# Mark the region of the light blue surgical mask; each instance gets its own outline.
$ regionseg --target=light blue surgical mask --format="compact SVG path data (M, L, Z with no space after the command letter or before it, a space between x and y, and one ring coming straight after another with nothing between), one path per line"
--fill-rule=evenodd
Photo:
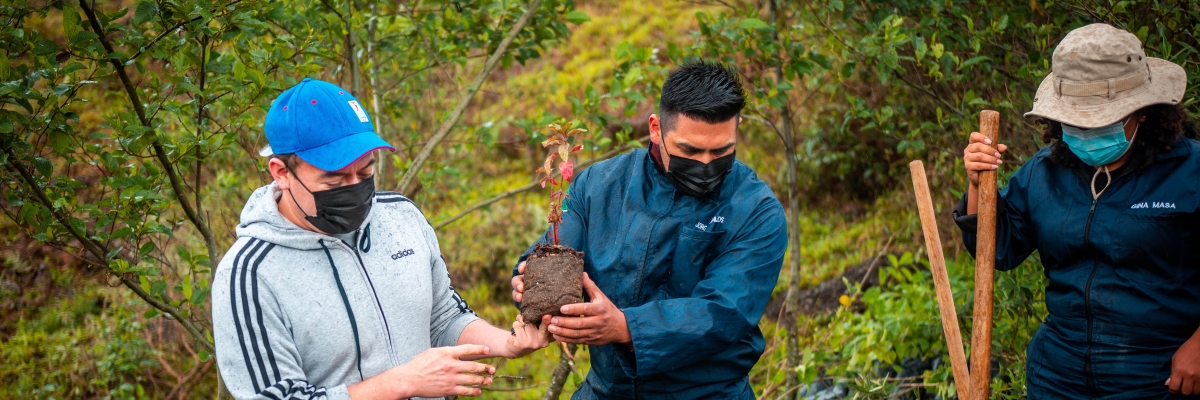
M1129 149L1132 141L1126 141L1124 127L1127 120L1104 126L1085 130L1062 123L1063 140L1074 154L1087 164L1094 167L1110 164L1123 156ZM1135 128L1132 139L1136 139L1137 129L1140 123Z

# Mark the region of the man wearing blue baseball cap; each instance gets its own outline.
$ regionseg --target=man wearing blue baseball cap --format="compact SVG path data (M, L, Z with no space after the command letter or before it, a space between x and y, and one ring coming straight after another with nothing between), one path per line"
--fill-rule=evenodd
M217 267L212 288L214 332L217 359L224 384L237 399L321 398L386 399L481 394L479 387L492 383L493 366L466 360L497 356L517 357L546 346L550 339L544 322L541 329L518 320L511 331L500 330L479 319L454 290L433 229L413 202L394 192L375 192L373 170L375 149L395 150L375 133L369 115L349 92L321 80L306 79L278 96L267 113L264 130L270 145L260 153L271 158L267 164L274 182L255 191L245 205L236 231L238 238Z

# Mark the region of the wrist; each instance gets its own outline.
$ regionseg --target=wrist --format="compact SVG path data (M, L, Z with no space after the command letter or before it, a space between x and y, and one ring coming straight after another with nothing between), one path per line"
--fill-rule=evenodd
M386 383L390 383L387 391L389 398L408 399L416 396L412 380L407 373L406 366L403 365L395 369L394 383L390 382L384 382Z
M618 335L617 342L632 348L632 340L631 333L629 327L628 322L623 311L618 310L620 317L620 322L618 330Z
M408 385L409 379L402 373L395 373L389 374L385 373L351 385L347 385L347 391L351 399L355 400L374 399L407 399L415 396L412 388Z
M518 358L530 353L535 349L529 349L523 348L514 344L512 340L505 340L505 354L500 355L506 358Z

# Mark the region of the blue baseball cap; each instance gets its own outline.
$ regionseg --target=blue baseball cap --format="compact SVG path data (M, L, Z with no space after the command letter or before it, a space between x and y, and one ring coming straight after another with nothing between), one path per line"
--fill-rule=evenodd
M294 154L315 167L327 171L335 171L345 168L373 150L384 149L395 151L394 147L383 140L377 135L366 111L353 95L334 84L306 77L298 84L280 94L273 102L266 115L264 130L269 144L259 152L263 157L275 154Z

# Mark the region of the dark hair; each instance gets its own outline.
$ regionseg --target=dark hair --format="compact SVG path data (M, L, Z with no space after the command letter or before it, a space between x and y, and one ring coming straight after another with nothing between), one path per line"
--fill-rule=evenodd
M273 154L269 157L275 159L280 159L284 163L288 170L294 172L297 165L297 161L301 159L294 154Z
M1130 150L1130 157L1126 163L1137 171L1153 163L1157 156L1170 151L1179 136L1195 139L1197 131L1195 124L1187 118L1186 112L1179 105L1165 104L1158 104L1144 107L1134 113L1142 113L1146 119L1138 128L1137 135ZM1086 166L1069 148L1062 139L1062 123L1043 118L1039 122L1043 123L1043 142L1052 143L1050 159L1053 163L1066 167L1073 168Z
M679 114L713 124L727 121L740 114L745 105L745 93L737 72L717 62L708 62L701 60L686 62L679 68L671 72L662 86L659 103L659 115L662 130L664 134L674 129L674 125Z

